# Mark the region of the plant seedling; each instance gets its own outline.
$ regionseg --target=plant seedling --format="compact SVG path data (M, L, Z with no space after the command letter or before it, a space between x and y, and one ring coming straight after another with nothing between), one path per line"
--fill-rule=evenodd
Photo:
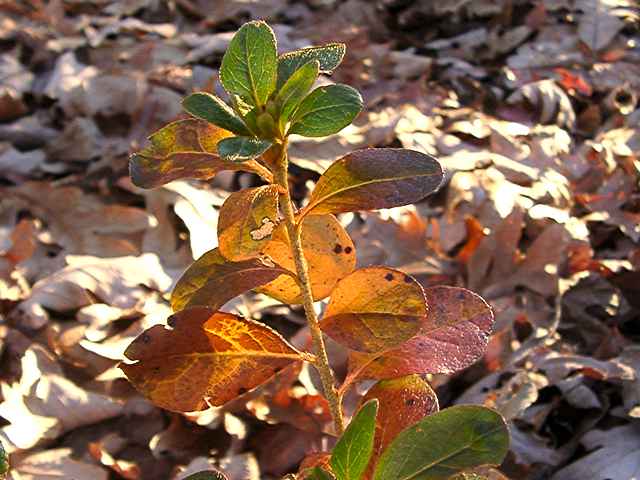
M275 34L265 22L255 21L243 25L233 38L221 63L220 80L229 97L228 102L204 91L189 95L182 103L191 118L169 124L149 137L150 145L130 158L133 183L144 188L153 188L181 178L208 179L223 170L244 170L260 175L265 185L232 193L221 207L218 226L218 247L201 256L179 279L171 296L172 315L167 326L155 325L135 339L125 353L130 362L120 366L134 386L155 404L170 411L187 412L221 405L269 381L277 372L297 362L309 362L317 369L333 420L336 447L294 478L352 480L445 479L480 465L500 465L507 451L509 436L504 420L497 412L480 406L457 406L438 411L438 399L422 375L457 372L478 360L484 352L493 323L492 310L481 297L460 287L423 288L411 275L381 265L355 269L355 246L335 216L340 213L396 207L417 202L437 190L443 181L442 167L434 157L411 150L387 148L357 150L335 161L321 176L303 209L294 208L288 182L288 146L290 134L318 137L334 134L350 124L364 106L359 92L345 84L313 87L319 73L330 73L341 63L346 47L337 43L277 54ZM252 289L288 304L303 304L314 348L308 352L296 350L277 332L262 323L219 311L227 301ZM352 385L363 380L378 380L345 430L342 397ZM323 334L349 349L349 372L339 387L329 363ZM316 314L313 302L329 298L322 320ZM201 478L215 478L213 473L202 472Z

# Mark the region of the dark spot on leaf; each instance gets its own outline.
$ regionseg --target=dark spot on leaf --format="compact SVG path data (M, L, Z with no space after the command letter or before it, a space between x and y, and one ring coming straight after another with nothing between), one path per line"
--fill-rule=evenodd
M387 273L384 278L388 281L392 281L394 278L392 273Z
M404 282L407 283L412 283L412 279L409 275L405 275L404 278Z
M457 299L460 300L464 300L465 297L464 292L459 292L457 295Z
M416 400L412 398L405 400L405 405L407 406L411 406L415 405L416 401Z
M241 387L238 391L238 395L242 395L246 393L248 390L246 388Z
M151 341L151 337L147 334L146 333L141 336L141 339L144 344L145 342L145 344L150 342Z
M278 367L274 369L274 373L276 373L276 374L280 372L283 368L284 367Z
M168 318L167 323L171 328L175 327L175 317L172 316Z
M336 244L333 250L335 252L333 253L340 254L342 251L342 246L340 244Z
M344 250L344 251L346 254L350 254L352 252L352 248L349 246L347 246Z

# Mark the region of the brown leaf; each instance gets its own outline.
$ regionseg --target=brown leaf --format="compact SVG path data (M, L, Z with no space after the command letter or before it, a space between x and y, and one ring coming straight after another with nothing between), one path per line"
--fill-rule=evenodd
M397 346L415 335L426 318L428 310L423 288L412 277L401 272L387 267L370 267L357 270L341 280L334 289L320 326L327 335L348 348L361 352L374 353Z
M157 405L168 410L184 412L202 410L211 405L221 405L269 380L275 373L293 362L301 359L301 355L276 332L265 325L233 315L202 307L195 307L175 314L168 320L173 329L157 325L146 331L131 344L125 353L128 358L137 362L133 364L121 364L120 367L137 389Z
M428 319L418 334L397 348L371 355L352 352L349 361L349 374L344 384L348 384L357 379L385 379L414 374L437 373L452 373L467 367L474 363L483 355L487 345L494 320L493 314L490 307L480 296L466 289L455 287L438 286L425 289L429 311Z
M211 178L221 171L228 170L261 171L264 175L264 169L260 169L256 161L237 163L224 161L217 154L217 142L232 135L232 133L201 120L189 119L174 122L166 126L149 137L151 145L133 155L130 160L130 172L133 183L143 188L154 188L165 184L174 180L187 178L204 179Z
M68 448L59 448L55 449L36 452L21 457L12 464L12 475L16 478L22 480L65 479L63 480L78 479L107 480L109 476L106 470L96 465L78 460L72 458L72 450Z
M439 163L431 156L416 151L401 149L382 148L358 150L334 162L321 177L313 190L309 203L302 211L302 215L313 213L314 215L396 207L417 202L438 189L443 179L442 169Z
M257 259L238 262L232 262L225 259L217 248L206 253L190 266L178 281L171 296L171 305L174 311L178 311L188 307L201 306L207 306L216 310L236 296L272 281L283 275L291 278L292 273L279 266L270 266Z
M353 271L356 262L355 247L349 236L338 220L332 215L314 216L304 218L302 229L302 244L309 269L309 273L313 295L316 301L329 296L338 281ZM281 224L275 231L270 242L260 251L264 256L271 258L277 265L295 272L295 266L285 225ZM300 288L294 278L282 276L273 281L261 287L257 291L264 293L284 303L294 304L302 302Z

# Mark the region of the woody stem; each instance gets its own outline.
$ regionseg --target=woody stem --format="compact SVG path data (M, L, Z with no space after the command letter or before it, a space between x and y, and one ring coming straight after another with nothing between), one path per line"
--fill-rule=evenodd
M288 164L287 149L288 143L286 139L281 147L281 151L274 177L275 182L281 187L280 201L294 259L298 281L302 295L304 309L312 338L315 360L313 364L320 376L325 396L328 402L334 425L335 433L340 436L344 430L344 421L340 402L335 384L334 374L330 366L321 329L319 325L319 321L315 311L309 275L308 266L303 250L301 234L301 223L297 223L288 185Z

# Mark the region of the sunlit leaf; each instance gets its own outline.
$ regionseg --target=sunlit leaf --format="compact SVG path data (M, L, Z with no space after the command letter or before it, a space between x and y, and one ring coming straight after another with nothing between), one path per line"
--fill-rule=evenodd
M331 299L326 309L321 325L322 330L333 339L350 349L363 352L377 352L397 346L415 335L427 317L427 306L423 288L411 277L399 271L386 267L369 267L357 270L338 282L331 295Z
M130 172L133 183L141 188L155 188L175 180L188 178L201 179L210 179L222 170L244 170L258 173L263 171L254 160L240 164L225 161L218 155L216 146L219 141L230 136L231 132L222 129L202 120L189 119L174 122L169 124L149 137L151 145L132 155L130 159Z
M202 471L188 476L183 480L228 480L228 477L219 472L213 471Z
M366 469L370 459L373 448L376 418L376 414L378 410L378 401L374 399L364 404L353 418L333 449L330 462L332 469L338 480L360 480Z
M206 306L217 309L236 296L272 281L282 275L290 275L289 271L277 266L270 266L257 259L237 262L232 262L224 258L217 248L204 254L190 266L178 281L171 295L171 306L175 312L193 306Z
M499 465L503 460L509 448L509 435L504 419L495 411L479 406L464 405L451 407L427 417L401 432L384 452L380 458L375 471L374 480L431 480L446 479L462 470L482 465Z
M239 135L251 135L245 124L226 103L219 98L209 93L203 92L197 92L186 97L182 102L183 108L190 114Z
M287 81L279 91L276 100L281 104L279 121L281 131L295 109L310 90L318 76L319 68L319 64L317 60L313 60L298 69Z
M321 46L311 47L288 52L279 56L278 61L278 89L282 87L295 71L312 60L318 61L320 72L326 73L330 73L339 65L343 58L346 50L345 44L340 43L334 43Z
M353 271L356 262L355 249L353 243L345 230L335 217L328 215L308 217L304 220L302 230L302 242L309 269L310 280L314 299L319 300L328 296L338 281ZM262 249L262 253L270 258L278 265L288 270L295 271L295 266L285 225L281 223L275 230L271 241ZM284 303L294 304L302 302L300 287L293 278L282 276L257 290L279 300Z
M443 180L443 173L440 164L431 156L412 150L388 148L358 150L334 162L320 178L313 191L308 205L303 209L303 214L316 214L335 213L396 207L417 202L437 190Z
M246 189L233 193L226 199L219 212L218 229L218 239L220 252L225 258L235 261L245 260L256 257L265 244L271 240L273 231L279 222L278 215L278 187L273 184L250 189Z
M416 374L389 380L384 380L377 383L370 389L362 400L362 404L374 398L379 400L379 410L376 421L376 428L373 451L368 469L371 473L377 461L382 453L401 431L419 421L426 416L436 413L439 408L437 396L426 381Z
M288 131L289 134L297 134L309 137L320 137L330 135L338 132L351 123L363 107L363 101L359 92L350 86L344 85L330 85L316 88L302 101L291 119L291 125Z
M273 142L269 140L265 140L252 137L239 136L235 137L226 138L220 141L217 146L219 155L225 160L231 162L243 162L260 156L272 146Z
M491 308L480 296L466 289L457 287L438 286L425 289L429 313L426 321L417 334L399 347L376 354L367 354L352 352L349 359L349 381L356 378L385 379L420 373L452 373L465 368L476 362L484 354L493 325L494 317Z
M244 24L233 37L223 58L220 70L220 80L227 91L238 95L246 101L257 106L264 105L276 86L277 67L276 39L272 29L265 23L261 21L253 21Z
M125 352L125 356L136 364L119 364L127 377L139 391L157 405L168 410L184 412L207 409L208 404L219 406L266 382L279 370L300 359L300 354L276 332L265 325L230 314L215 311L209 308L197 307L182 311L172 316L168 322L172 329L157 325L145 331L132 342Z

